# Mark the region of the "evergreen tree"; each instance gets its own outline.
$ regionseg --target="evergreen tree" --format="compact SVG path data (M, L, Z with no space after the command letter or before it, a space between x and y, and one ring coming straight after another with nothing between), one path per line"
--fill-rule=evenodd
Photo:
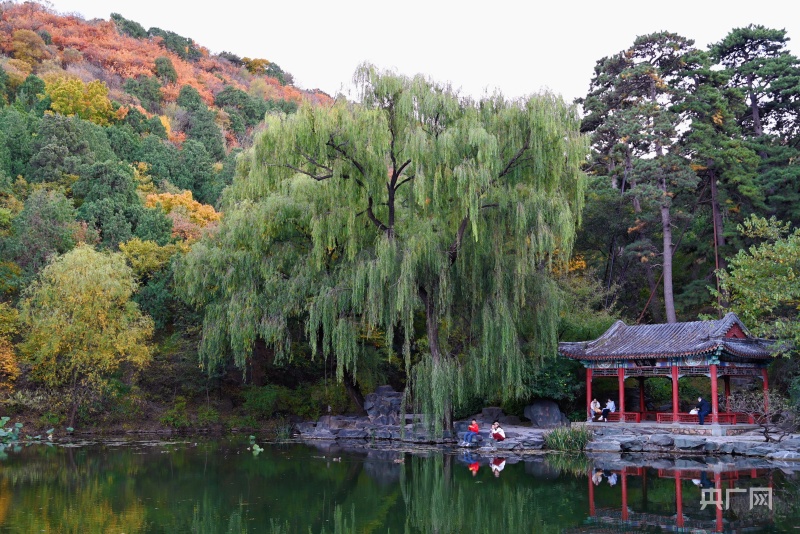
M221 161L225 156L225 145L221 130L215 121L215 113L204 106L191 113L187 134L188 139L197 141L202 144L210 157L215 161Z
M11 234L3 240L3 256L14 261L22 270L23 279L29 280L55 255L62 254L72 249L77 242L78 225L76 221L76 212L71 201L65 197L62 193L40 189L32 193L25 202L23 209L12 221Z
M155 59L155 75L165 84L177 82L178 77L175 69L170 59L164 55Z
M735 28L720 42L711 46L711 54L724 67L729 79L727 86L740 90L746 103L737 114L744 137L761 158L759 170L760 186L770 213L783 220L800 221L800 166L796 163L800 157L800 61L786 49L788 40L785 30L776 30L757 25L750 25L744 28Z
M686 217L686 209L678 204L681 196L694 191L698 178L688 165L681 146L675 142L682 120L682 106L690 96L682 85L687 63L696 52L692 41L672 33L662 32L638 37L630 48L612 57L599 60L587 99L583 101L588 112L583 128L593 132L595 169L611 178L611 185L631 199L634 218L628 225L628 232L637 236L627 249L638 255L644 268L651 295L656 293L656 278L652 260L658 256L662 267L664 309L667 322L677 322L674 300L673 265L674 251L673 226L681 218ZM651 306L652 317L658 321L662 316ZM616 254L617 245L612 241L612 254ZM655 244L660 234L661 246Z

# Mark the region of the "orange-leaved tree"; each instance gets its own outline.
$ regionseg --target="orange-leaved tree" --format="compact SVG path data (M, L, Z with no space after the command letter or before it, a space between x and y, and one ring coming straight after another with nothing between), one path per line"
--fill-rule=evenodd
M213 228L221 218L222 214L209 205L201 203L193 199L191 191L186 190L179 194L167 193L147 195L145 205L149 208L160 206L173 221L172 236L188 241L195 241L201 237L204 230Z

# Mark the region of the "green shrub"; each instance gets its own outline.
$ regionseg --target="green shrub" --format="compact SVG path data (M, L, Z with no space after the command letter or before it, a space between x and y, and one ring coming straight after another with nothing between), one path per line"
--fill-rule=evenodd
M46 412L39 418L39 422L40 426L47 427L60 425L66 420L66 416L62 413Z
M584 425L575 425L568 427L560 427L544 434L545 445L547 449L566 451L582 451L591 440L593 436L592 431Z
M203 427L212 425L218 423L220 417L219 413L215 408L208 406L201 406L197 411L197 425Z
M239 429L258 428L259 425L256 419L251 415L236 415L228 418L227 425L228 429Z
M336 414L344 413L348 409L350 401L343 385L333 382L322 380L312 384L305 384L294 389L273 385L258 387L252 386L243 389L242 394L244 399L243 410L246 415L259 419L266 419L294 415L309 420L317 419L330 408L330 412Z
M243 388L242 393L244 400L242 408L247 415L257 418L268 418L272 417L276 410L279 396L285 388L269 385L264 387L251 386Z
M159 421L162 425L177 429L187 428L192 425L187 412L187 402L185 398L181 396L177 396L172 407L165 411L159 419Z

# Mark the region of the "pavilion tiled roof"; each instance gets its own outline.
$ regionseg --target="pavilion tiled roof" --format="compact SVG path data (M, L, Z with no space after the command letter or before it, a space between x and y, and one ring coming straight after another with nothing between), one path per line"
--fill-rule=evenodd
M622 360L665 357L679 357L714 352L720 349L728 356L738 359L749 360L765 360L771 358L770 341L752 337L744 325L734 313L728 313L724 318L716 320L661 324L627 326L623 321L618 321L596 340L584 342L559 342L559 353L571 359L584 360ZM741 339L725 336L734 326L738 326L747 338Z

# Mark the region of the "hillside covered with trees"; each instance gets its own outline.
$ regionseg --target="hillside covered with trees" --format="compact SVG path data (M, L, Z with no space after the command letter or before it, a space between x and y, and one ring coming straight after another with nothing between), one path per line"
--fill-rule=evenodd
M474 102L428 79L406 77L365 64L355 75L361 92L358 104L292 86L292 75L267 59L212 53L189 38L112 14L108 21L60 15L37 3L0 3L0 413L26 418L33 426L239 428L360 409L364 394L384 382L407 391L408 409L433 414L436 425L496 402L514 414L531 398L551 398L582 416L580 368L555 356L556 342L594 339L619 317L629 323L686 321L734 310L757 334L776 339L786 359L776 365L778 387L800 399L800 373L791 357L800 339L800 229L800 64L786 48L786 32L754 26L735 29L708 49L698 49L690 38L664 32L640 37L628 48L598 61L586 96L573 104L549 93L512 101L497 95Z

